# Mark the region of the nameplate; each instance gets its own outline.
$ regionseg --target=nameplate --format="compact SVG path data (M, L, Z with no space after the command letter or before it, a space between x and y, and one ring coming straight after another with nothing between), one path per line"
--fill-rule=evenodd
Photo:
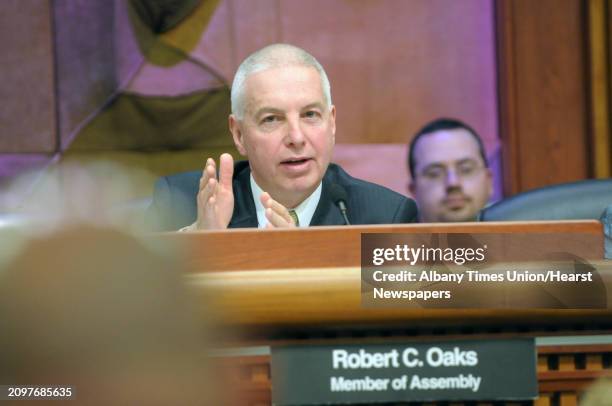
M536 355L534 339L513 339L509 340L467 340L398 344L373 344L337 346L285 346L272 348L271 368L273 405L283 405L354 404L415 401L466 401L529 400L537 397Z

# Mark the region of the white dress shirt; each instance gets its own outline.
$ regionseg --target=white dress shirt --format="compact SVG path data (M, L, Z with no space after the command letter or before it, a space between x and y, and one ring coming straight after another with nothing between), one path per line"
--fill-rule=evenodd
M308 227L311 221L319 202L322 189L322 182L318 186L314 192L295 208L286 208L289 209L293 209L298 216L300 227ZM258 222L258 228L265 228L268 222L268 221L265 215L265 209L260 199L261 194L264 192L255 181L251 172L250 177L250 184L255 205Z
M322 183L319 184L315 191L301 203L297 207L293 208L297 215L299 220L299 227L307 227L309 226L320 199L322 188ZM254 200L258 222L258 228L265 228L268 222L265 213L265 209L262 204L260 198L263 191L255 181L252 174L250 174L250 182L252 194ZM195 221L194 223L178 230L179 232L192 231L197 230L196 223Z

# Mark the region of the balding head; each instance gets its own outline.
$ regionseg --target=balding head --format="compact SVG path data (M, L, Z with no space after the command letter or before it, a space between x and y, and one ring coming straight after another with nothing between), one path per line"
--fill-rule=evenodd
M301 48L287 44L272 44L261 49L251 54L242 62L237 71L234 78L231 91L231 101L232 113L236 119L241 120L244 118L245 110L245 85L248 77L255 73L269 69L285 66L297 66L312 67L316 69L319 74L323 93L327 107L331 108L332 104L330 84L327 76L323 68L317 60L310 54Z

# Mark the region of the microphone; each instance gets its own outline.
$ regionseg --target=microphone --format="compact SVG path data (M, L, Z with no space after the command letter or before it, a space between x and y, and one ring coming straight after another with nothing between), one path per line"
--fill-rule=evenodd
M347 212L346 201L348 200L348 196L346 191L343 187L338 184L333 183L330 188L330 195L333 202L337 205L341 212L344 219L346 225L350 225L350 222L347 216Z

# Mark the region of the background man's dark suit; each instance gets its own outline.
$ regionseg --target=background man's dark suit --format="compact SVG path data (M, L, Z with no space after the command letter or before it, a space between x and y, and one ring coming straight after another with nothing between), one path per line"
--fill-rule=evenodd
M344 221L340 211L331 199L329 187L336 182L347 191L347 212L351 224L377 224L408 223L416 221L417 209L413 200L378 185L351 177L340 167L334 164L330 164L323 178L321 197L310 225L343 225ZM160 178L156 183L152 204L148 212L148 220L156 230L175 230L193 223L197 216L197 195L202 171L194 171ZM242 161L235 164L233 180L234 210L228 228L257 227L258 222L250 185L250 169L247 161Z

